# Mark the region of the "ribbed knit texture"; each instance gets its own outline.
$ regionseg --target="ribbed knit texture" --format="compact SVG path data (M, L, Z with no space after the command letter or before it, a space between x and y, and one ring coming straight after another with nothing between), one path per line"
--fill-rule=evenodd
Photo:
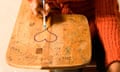
M95 7L96 11L95 9L96 17L96 25L99 32L100 37L101 39L105 50L106 64L107 65L113 62L114 61L120 61L120 22L119 13L117 7L117 0L94 0L96 1L95 3Z

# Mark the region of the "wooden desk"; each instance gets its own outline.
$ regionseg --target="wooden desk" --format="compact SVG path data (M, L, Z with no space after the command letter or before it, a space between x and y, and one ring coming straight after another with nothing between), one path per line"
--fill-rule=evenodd
M14 30L12 35L11 38L7 52L7 56L6 56L8 64L14 66L14 67L27 68L36 68L40 69L44 68L48 69L59 68L65 68L80 67L84 65L89 63L91 58L91 44L90 33L88 23L86 17L82 15L52 15L47 21L48 28L44 30L42 24L43 26L42 18L34 16L31 11L28 3L27 0L23 0L16 22Z

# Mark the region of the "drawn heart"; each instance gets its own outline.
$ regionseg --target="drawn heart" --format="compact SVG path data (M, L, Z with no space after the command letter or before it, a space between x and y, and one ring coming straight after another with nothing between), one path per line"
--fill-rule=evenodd
M34 36L34 40L37 42L43 42L44 41L49 42L53 42L57 40L57 35L51 32L47 29L44 30L35 34Z

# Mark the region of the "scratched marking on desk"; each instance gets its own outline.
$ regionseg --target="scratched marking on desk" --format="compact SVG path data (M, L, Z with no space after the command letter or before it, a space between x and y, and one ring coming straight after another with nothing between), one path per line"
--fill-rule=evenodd
M34 37L34 41L37 42L41 42L45 41L51 43L56 41L58 36L55 34L51 32L47 29L44 30L35 34ZM48 40L47 38L39 39L41 40L37 39L37 36L41 35L45 32L46 32L55 37L54 38L53 40Z
M28 25L31 27L32 27L36 24L33 22L32 22Z
M43 53L43 49L41 48L37 48L36 50L36 54L42 54Z
M58 47L54 48L53 52L54 50L54 55L56 56L60 55L60 49L62 48L59 47Z
M13 60L10 55L9 57L8 55L8 60L11 61Z
M19 49L15 47L11 47L11 50L12 50L16 52L18 52L14 54L21 56L17 58L20 62L21 62L21 61L26 63L27 61L27 65L28 64L36 60L37 58L38 57L29 52L24 52L24 53ZM9 60L12 60L14 58L9 57ZM12 52L13 51L11 51L11 52Z
M9 49L11 49L19 53L23 53L20 51L21 50L13 46Z
M70 47L66 47L65 50L65 55L67 55L71 54L71 48Z

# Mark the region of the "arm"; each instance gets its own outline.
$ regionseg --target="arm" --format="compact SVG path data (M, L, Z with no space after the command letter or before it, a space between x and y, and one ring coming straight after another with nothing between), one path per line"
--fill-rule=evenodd
M95 10L96 16L95 14L96 18L96 24L98 31L100 37L105 50L106 58L105 57L106 66L107 66L116 61L120 61L120 22L119 13L117 0L95 0Z

